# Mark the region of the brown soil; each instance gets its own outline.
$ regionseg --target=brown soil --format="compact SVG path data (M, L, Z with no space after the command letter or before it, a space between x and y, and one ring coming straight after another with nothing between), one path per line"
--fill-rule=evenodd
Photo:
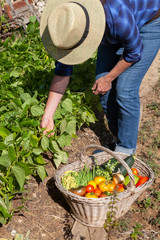
M48 176L43 183L32 177L28 184L26 186L27 193L23 196L24 206L20 212L15 213L11 221L6 225L0 227L0 237L2 238L13 239L13 231L26 235L27 231L30 230L30 239L35 240L55 240L72 239L71 230L75 220L70 215L70 211L69 207L61 194L55 186L54 179L54 174L57 171L52 163L50 154L49 154L44 157L48 164L46 168ZM143 236L136 239L145 239L156 240L160 239L160 234L159 230L160 222L155 222L158 218L159 211L158 204L153 196L154 191L159 191L159 187L160 179L157 173L155 183L141 195L128 212L120 221L118 229L113 231L111 239L115 240L120 239L124 240L131 239L130 235L133 230L132 225L133 227L137 223L141 224ZM156 135L160 132L158 119L157 115L155 118L155 111L148 108L148 104L155 103L158 103L160 107L160 91L158 79L159 77L158 69L160 65L159 54L153 64L147 75L146 82L149 78L150 85L143 82L143 86L142 84L144 94L142 94L141 99L143 103L143 111L138 142L137 157L144 160L149 158L149 154L148 149L155 135ZM103 116L100 115L97 123L89 127L85 127L77 132L78 138L72 140L72 146L65 148L69 153L69 163L77 160L84 147L90 144L101 144L103 145L110 141L111 137L110 133L107 130L103 120ZM160 148L155 149L156 156L154 168L160 159ZM147 199L151 196L151 202L144 208L144 199ZM14 199L14 206L20 205L21 199ZM144 127L148 122L150 131L146 132ZM152 138L147 138L149 133Z

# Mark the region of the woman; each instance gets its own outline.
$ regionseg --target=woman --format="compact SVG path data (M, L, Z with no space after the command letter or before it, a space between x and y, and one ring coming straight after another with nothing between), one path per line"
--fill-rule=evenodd
M144 76L154 59L160 47L160 0L107 0L103 5L105 16L105 31L101 42L98 49L96 72L96 81L92 88L94 94L101 94L101 103L108 120L109 127L113 135L116 140L115 145L115 151L131 154L135 153L137 141L140 112L139 89ZM45 110L45 113L42 118L41 127L46 128L44 135L47 130L52 130L54 126L53 120L53 116L58 105L65 91L69 81L70 76L72 72L72 68L70 60L66 61L62 59L56 58L54 59L60 60L56 64L55 75L51 84L49 95ZM44 44L47 50L52 55L50 51L45 42ZM82 4L86 1L81 0L76 2ZM95 37L101 33L96 33L91 37ZM90 8L97 10L92 4ZM41 33L43 43L43 34ZM72 51L73 47L68 50Z

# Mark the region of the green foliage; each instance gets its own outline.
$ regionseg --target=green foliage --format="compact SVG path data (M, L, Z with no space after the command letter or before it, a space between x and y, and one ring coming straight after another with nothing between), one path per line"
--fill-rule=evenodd
M136 226L132 226L134 230L131 234L130 236L132 238L130 239L137 240L139 236L143 236L143 234L141 230L142 228L141 224L136 223Z
M116 213L117 209L116 204L119 199L117 197L117 192L115 191L113 191L113 193L110 198L111 200L108 205L109 207L109 211L107 213L107 217L104 224L104 229L106 229L108 234L108 240L111 239L111 230L115 229L118 225L118 223L116 219Z
M66 164L68 159L68 153L62 149L70 145L73 137L77 137L76 132L77 128L80 128L84 123L88 124L93 123L97 120L91 108L91 103L95 103L92 92L88 88L93 81L94 63L94 58L90 59L91 67L91 72L89 69L89 61L82 66L77 66L69 87L60 103L54 116L55 127L53 136L49 138L43 135L39 125L44 111L44 107L46 102L50 84L54 74L55 62L53 58L49 57L42 44L39 32L39 25L34 16L30 18L26 33L21 32L21 38L17 38L13 35L12 37L0 42L0 94L1 98L0 103L0 223L4 224L11 219L14 212L11 201L15 195L23 192L25 183L30 179L30 175L39 176L42 181L48 175L45 169L46 163L43 158L42 153L49 151L53 153L53 160L57 169L61 163ZM76 79L79 85L75 88L74 83ZM86 75L84 79L87 83L85 86L82 75ZM93 73L89 76L90 82L87 77L88 72ZM85 91L81 89L84 83ZM80 72L82 68L84 72ZM79 75L79 79L75 78Z

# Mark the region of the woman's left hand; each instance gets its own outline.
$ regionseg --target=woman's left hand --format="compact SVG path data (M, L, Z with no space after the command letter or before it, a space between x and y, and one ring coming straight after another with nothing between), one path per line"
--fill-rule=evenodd
M97 80L96 81L92 88L93 93L97 95L99 94L103 95L105 94L111 89L112 85L112 81L111 81L107 79L105 78L107 77L102 77Z

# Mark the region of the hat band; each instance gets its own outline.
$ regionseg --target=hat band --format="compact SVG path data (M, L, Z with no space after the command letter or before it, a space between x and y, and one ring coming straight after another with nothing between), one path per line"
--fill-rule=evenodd
M85 7L79 3L77 2L72 1L72 3L74 3L80 6L83 10L85 14L86 18L86 24L84 32L80 40L76 45L72 47L67 49L67 50L71 50L75 48L76 48L81 45L86 38L89 32L89 26L90 24L89 15Z

